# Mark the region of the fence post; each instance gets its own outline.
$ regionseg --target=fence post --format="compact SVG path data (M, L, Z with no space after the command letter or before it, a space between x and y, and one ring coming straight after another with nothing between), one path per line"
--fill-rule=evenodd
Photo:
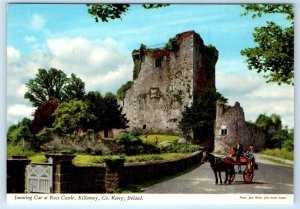
M25 191L25 177L26 167L31 161L25 156L12 156L7 159L7 193L24 193Z
M73 167L72 160L74 159L75 155L70 153L46 153L45 156L50 160L52 160L53 166L53 193L72 193L74 192L73 183Z

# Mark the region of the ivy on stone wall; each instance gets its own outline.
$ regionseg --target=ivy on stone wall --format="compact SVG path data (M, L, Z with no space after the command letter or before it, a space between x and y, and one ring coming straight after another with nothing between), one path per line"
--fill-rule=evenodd
M128 81L128 82L124 84L118 89L117 93L117 97L118 99L123 101L124 100L126 95L126 91L132 86L133 82L134 81Z
M177 51L179 48L179 44L177 40L175 39L177 38L170 38L168 42L165 46L164 49L168 51Z
M210 44L210 45L207 46L206 49L209 62L210 67L214 67L218 59L218 51L215 46L214 46Z
M141 60L139 59L135 59L134 61L133 76L133 80L137 79L141 69Z

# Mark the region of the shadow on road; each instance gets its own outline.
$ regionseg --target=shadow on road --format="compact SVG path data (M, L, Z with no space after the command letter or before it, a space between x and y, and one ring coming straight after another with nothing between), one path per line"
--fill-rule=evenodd
M232 185L243 184L248 185L246 184L251 184L251 185L255 184L260 185L265 185L270 183L262 182L257 182L253 181L250 183L246 183L243 181L234 181L233 180Z

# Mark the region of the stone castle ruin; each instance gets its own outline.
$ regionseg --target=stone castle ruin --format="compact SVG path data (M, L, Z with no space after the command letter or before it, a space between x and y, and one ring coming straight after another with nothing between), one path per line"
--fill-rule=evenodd
M168 44L163 48L148 49L143 44L139 50L133 50L132 57L135 64L134 80L129 88L126 92L125 97L120 103L126 116L129 121L128 125L130 130L136 129L146 133L169 133L182 134L178 125L182 118L182 112L196 100L201 90L205 88L210 88L215 89L215 66L218 59L218 52L216 48L212 46L205 46L200 36L193 31L188 31L176 35L174 38L170 39ZM215 139L209 139L209 146L214 146L215 150L228 153L230 146L236 145L236 140L240 139L242 144L247 148L250 144L254 144L257 150L265 147L266 137L261 129L246 122L243 110L237 102L236 105L226 110L225 107L219 104L217 108L215 130ZM199 142L199 138L194 140Z
M238 138L244 146L244 152L249 148L250 144L254 145L256 151L261 151L259 150L265 149L266 140L266 136L263 130L256 126L245 121L245 118L243 109L237 101L234 106L227 109L223 104L217 104L216 118L215 125L215 151L225 152L229 154L230 146L235 146Z
M182 117L182 113L186 106L190 106L197 97L201 89L206 88L211 88L215 89L215 67L218 57L218 51L213 46L205 46L200 36L193 31L189 31L178 34L163 48L149 49L142 45L140 49L132 52L133 60L135 64L135 68L139 68L139 72L132 85L126 92L125 98L120 103L123 108L123 112L129 120L129 129L138 129L147 132L180 133L180 129L178 128L178 124Z

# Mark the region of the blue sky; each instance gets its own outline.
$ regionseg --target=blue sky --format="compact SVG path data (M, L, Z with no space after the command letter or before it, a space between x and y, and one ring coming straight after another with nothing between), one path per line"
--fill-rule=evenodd
M271 83L267 84L260 74L247 70L244 57L239 54L241 50L248 47L254 46L252 35L254 28L265 25L266 20L273 20L284 26L288 25L283 16L271 15L253 20L250 16L240 17L243 10L239 5L231 4L179 4L155 10L145 10L139 5L133 5L125 16L120 20L111 21L107 23L95 23L94 19L87 12L87 6L83 4L9 4L7 8L7 114L8 124L14 123L25 117L29 117L34 110L29 102L22 97L26 91L25 83L34 78L38 68L48 69L52 67L62 70L68 74L74 73L85 81L87 91L96 90L102 93L109 91L114 92L124 83L132 78L132 71L133 65L131 57L131 50L139 48L141 43L149 46L164 43L177 34L191 29L200 34L206 45L213 44L219 51L219 58L216 68L216 86L219 92L229 99L229 104L233 105L238 100L244 109L246 120L255 120L260 113L270 114L275 113L281 116L285 124L292 128L294 124L294 87L285 85L280 86Z

